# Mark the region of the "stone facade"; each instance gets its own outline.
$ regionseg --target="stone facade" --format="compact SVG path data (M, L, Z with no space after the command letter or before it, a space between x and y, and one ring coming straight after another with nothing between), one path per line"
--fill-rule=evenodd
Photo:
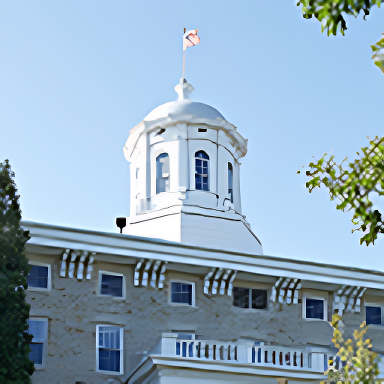
M332 329L328 322L323 320L310 320L303 318L303 296L323 296L327 298L327 320L332 313L332 291L334 285L325 282L321 284L305 280L299 292L298 303L289 304L270 301L272 289L278 280L277 276L238 272L232 286L268 290L268 309L247 309L234 307L231 295L208 295L204 293L204 284L209 268L178 263L169 263L165 272L164 288L134 287L134 274L138 259L96 253L90 280L65 277L60 277L62 254L57 254L58 250L49 254L51 248L45 248L45 254L28 252L27 256L32 264L38 262L51 265L51 290L45 291L28 290L27 300L31 305L31 318L48 318L48 341L43 355L44 366L36 371L32 377L34 383L73 383L80 382L89 384L124 382L144 358L149 356L165 333L191 333L203 340L234 341L249 340L262 342L266 345L299 348L303 350L310 348L323 348L331 355L333 350L331 343ZM114 325L124 328L123 358L124 364L123 374L116 376L96 371L96 325ZM122 298L99 295L99 271L123 274L125 291ZM195 283L195 306L179 305L170 302L170 284L172 280ZM366 316L362 313L345 313L344 318L347 332L359 326ZM371 331L375 334L375 347L383 351L383 330L377 328ZM384 291L371 289L372 293L384 295ZM384 296L374 296L379 303ZM373 301L368 289L366 297Z

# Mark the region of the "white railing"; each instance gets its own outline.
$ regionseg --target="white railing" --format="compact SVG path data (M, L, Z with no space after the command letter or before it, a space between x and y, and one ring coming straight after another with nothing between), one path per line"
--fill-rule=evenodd
M255 342L225 342L209 340L189 340L178 338L178 334L168 333L163 335L161 343L161 355L172 357L180 357L192 359L201 359L213 361L225 361L242 364L250 364L257 366L280 368L294 370L308 371L322 373L326 370L327 355L323 353L317 353L300 349L294 348L275 346L255 345Z

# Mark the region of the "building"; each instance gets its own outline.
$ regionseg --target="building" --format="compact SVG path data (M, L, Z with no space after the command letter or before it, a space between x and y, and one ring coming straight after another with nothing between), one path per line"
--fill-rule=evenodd
M27 297L31 304L30 331L33 335L31 358L35 361L36 371L32 377L34 384L80 384L119 383L136 384L217 383L314 384L324 380L328 360L335 352L331 342L332 328L328 322L335 311L344 313L345 332L350 332L365 320L372 325L369 331L377 351L384 352L384 273L380 272L263 255L262 245L243 215L241 207L239 160L247 153L247 140L213 107L188 99L194 88L183 79L175 88L180 98L155 109L131 131L123 152L131 165L131 217L118 220L122 233L104 233L23 221L23 226L30 231L31 238L27 245L27 256L32 266Z

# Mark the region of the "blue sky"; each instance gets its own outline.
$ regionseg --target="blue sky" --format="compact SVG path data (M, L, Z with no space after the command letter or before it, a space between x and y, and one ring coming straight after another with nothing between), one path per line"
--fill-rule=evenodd
M131 129L158 105L177 98L173 88L179 81L182 68L182 28L199 29L201 43L187 51L186 78L195 88L193 99L215 106L249 141L249 153L242 160L242 196L243 212L263 244L266 254L384 270L383 239L374 246L359 246L359 234L351 235L351 214L337 212L324 189L309 194L305 188L306 177L295 173L315 157L332 152L340 160L367 144L367 136L383 135L384 77L371 61L370 45L376 42L384 31L384 11L375 9L365 22L362 17L349 19L346 37L326 37L316 20L304 20L294 1L196 1L191 2L171 1L84 0L11 2L2 0L0 6L0 161L8 158L16 174L24 219L65 226L116 232L115 217L129 215L129 166L124 157L122 149Z

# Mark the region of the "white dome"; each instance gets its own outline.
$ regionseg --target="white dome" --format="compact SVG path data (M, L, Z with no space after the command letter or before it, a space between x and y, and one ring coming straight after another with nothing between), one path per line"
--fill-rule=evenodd
M178 100L166 103L158 107L153 110L145 117L143 121L149 122L168 117L177 120L178 117L185 116L190 116L196 118L202 118L207 119L214 120L218 117L224 119L223 115L214 108L206 104L186 99L178 99Z

